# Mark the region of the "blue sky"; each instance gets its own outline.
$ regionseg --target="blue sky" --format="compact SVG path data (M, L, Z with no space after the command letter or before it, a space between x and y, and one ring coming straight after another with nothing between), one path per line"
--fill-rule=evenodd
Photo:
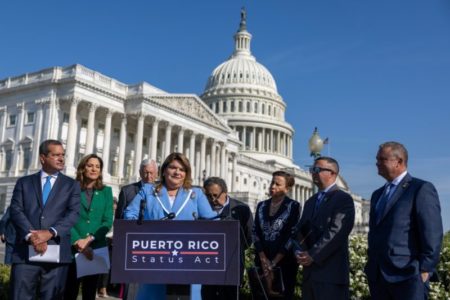
M54 66L66 66L79 63L125 83L147 82L171 93L201 93L212 70L231 55L234 45L232 38L238 27L241 7L247 7L248 29L253 35L252 50L258 61L269 69L277 82L278 90L287 104L286 118L295 127L294 160L302 167L311 163L306 143L317 125L322 138L329 137L331 145L322 152L340 160L343 175L353 191L369 199L373 190L384 183L376 173L375 158L378 145L388 139L403 142L410 152L409 170L413 175L434 182L440 195L445 229L450 229L450 4L447 0L425 1L406 0L390 1L385 0L373 1L350 0L340 1L170 1L80 1L6 1L0 6L0 79Z

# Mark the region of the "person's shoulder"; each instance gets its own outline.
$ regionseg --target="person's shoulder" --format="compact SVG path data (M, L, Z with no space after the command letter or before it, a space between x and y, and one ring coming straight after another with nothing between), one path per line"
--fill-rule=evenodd
M127 184L121 187L121 190L125 190L133 187L133 188L137 186L141 186L141 182L139 181L137 182L135 182Z
M57 176L63 181L70 183L77 183L77 181L73 178L60 172Z
M23 176L19 178L18 178L17 182L22 182L31 181L36 178L40 178L40 170L39 172L24 176Z
M244 202L230 197L229 200L230 200L230 204L232 204L236 207L240 207L251 210L250 209L249 205Z
M102 192L107 193L111 192L112 194L112 187L107 185L103 185L103 187L98 191Z
M284 199L285 203L288 205L292 205L297 206L295 205L299 205L301 204L297 201L287 196Z

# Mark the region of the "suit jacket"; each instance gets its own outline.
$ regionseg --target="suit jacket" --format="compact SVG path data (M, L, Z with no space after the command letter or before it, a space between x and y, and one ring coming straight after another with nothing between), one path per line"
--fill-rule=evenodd
M304 249L305 248L314 261L311 265L303 268L303 275L305 280L336 284L349 284L349 260L348 237L354 225L355 212L353 199L350 195L341 190L335 185L325 194L319 207L317 212L314 212L317 199L318 193L314 195L306 201L303 213L297 228L297 242Z
M431 183L411 177L408 173L399 184L387 204L379 222L376 222L375 213L375 208L384 190L384 186L372 193L371 202L368 243L368 260L365 270L369 281L375 281L380 271L383 277L389 282L398 282L416 276L421 272L433 272L438 262L442 243L443 231L439 199L436 189Z
M5 213L0 221L0 235L4 235L6 243L11 245L15 243L15 235L16 237L14 226L11 220L10 215L10 208L8 207Z
M131 202L142 187L142 183L141 181L126 185L122 187L119 194L119 198L117 206L115 213L115 218L118 219L123 219L123 214L125 209Z
M242 202L232 198L228 198L229 200L229 204L225 206L220 214L222 220L231 219L238 220L240 224L240 238L241 266L241 278L243 278L244 265L245 261L245 250L251 246L252 242L253 216L250 209L248 205Z
M94 249L107 246L106 235L112 226L113 216L113 202L112 189L108 186L104 186L103 190L94 190L90 205L88 205L86 198L85 193L81 191L81 198L80 213L78 221L71 230L71 244L75 243L79 239L85 238L89 235L93 235L95 239L90 246Z
M167 217L171 212L176 214L175 220L193 220L197 218L203 218L208 219L216 217L218 215L212 209L201 188L193 187L189 190L182 188L179 189L172 207L171 207L167 190L163 185L161 190L157 193L154 188L154 184L146 183L133 200L127 207L124 212L124 219L138 219L141 200L145 200L144 220L159 220Z
M13 253L13 263L23 263L28 262L28 243L25 239L26 235L32 230L44 230L53 227L57 232L57 236L48 241L48 244L60 244L60 263L71 263L71 251L70 230L78 219L80 198L80 190L78 182L63 174L59 173L50 193L45 206L42 201L42 194L41 173L39 172L34 174L20 178L17 182L14 189L10 207L11 218L16 230L16 242Z

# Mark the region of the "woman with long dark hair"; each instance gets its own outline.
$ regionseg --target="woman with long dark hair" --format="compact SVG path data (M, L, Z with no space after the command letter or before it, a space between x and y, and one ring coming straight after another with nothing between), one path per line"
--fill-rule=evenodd
M71 238L73 253L79 253L84 256L89 260L93 260L93 250L107 246L106 235L112 226L113 214L113 197L111 187L104 185L102 179L103 162L101 158L95 154L89 154L81 159L77 168L76 180L80 183L81 191L81 200L79 220L71 230ZM96 296L97 283L99 274L85 276L77 279L75 260L70 266L67 279L66 290L64 299L69 300L76 300L78 294L80 282L82 287L82 300L94 300Z

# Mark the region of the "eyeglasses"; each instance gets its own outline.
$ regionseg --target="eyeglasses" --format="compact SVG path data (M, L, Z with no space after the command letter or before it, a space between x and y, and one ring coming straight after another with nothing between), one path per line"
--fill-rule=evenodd
M316 165L316 167L312 167L309 169L310 173L315 174L317 174L323 171L328 171L332 173L337 173L333 170L328 168L317 167Z
M217 195L206 193L205 194L207 198L214 202L216 202L218 198L220 198L223 193L222 191L221 193L220 193Z

